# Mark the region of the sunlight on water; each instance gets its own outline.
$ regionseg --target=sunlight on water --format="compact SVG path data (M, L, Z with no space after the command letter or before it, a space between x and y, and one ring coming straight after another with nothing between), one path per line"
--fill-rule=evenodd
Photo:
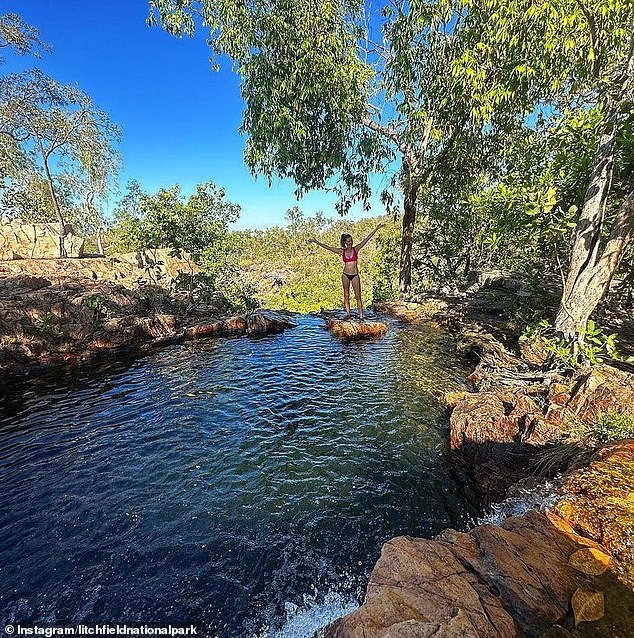
M427 326L391 324L387 336L375 341L343 343L331 338L318 317L301 316L294 330L258 338L227 338L184 343L138 359L110 361L90 372L76 370L12 386L0 399L0 617L6 623L142 623L198 626L201 635L243 638L274 636L300 638L352 609L360 600L383 543L400 533L430 538L446 527L467 529L479 513L470 492L456 479L445 458L447 428L435 393L462 388L465 373L447 336Z

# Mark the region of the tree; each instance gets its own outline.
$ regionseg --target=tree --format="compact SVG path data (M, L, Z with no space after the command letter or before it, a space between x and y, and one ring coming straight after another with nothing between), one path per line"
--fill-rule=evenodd
M45 178L53 208L58 223L59 243L59 256L65 256L64 239L68 230L57 192L55 168L64 162L86 172L91 191L103 193L108 179L114 172L112 160L114 156L113 145L118 138L118 129L109 120L106 114L95 107L90 98L77 87L61 85L38 70L33 70L20 74L13 74L0 78L0 137L18 145L39 164Z
M405 293L411 285L412 240L422 193L426 197L437 175L448 174L449 156L465 149L461 140L475 140L493 130L504 131L522 124L529 115L554 113L558 117L567 108L599 106L602 129L568 261L565 288L556 322L558 329L569 337L582 333L587 318L603 295L628 243L632 226L631 188L627 191L609 233L604 232L612 179L615 141L632 104L633 11L631 0L599 0L591 4L581 0L440 0L422 3L391 2L376 14L369 3L323 0L314 3L248 2L233 0L150 0L151 18L176 35L193 32L196 14L209 29L213 52L230 56L240 72L246 108L243 128L249 135L245 159L251 170L291 177L301 190L324 186L331 177L338 176L343 209L355 199L365 200L369 191L367 173L387 167L395 156L402 160L397 180L403 195L403 234L400 264L400 290ZM379 32L383 40L373 41L372 34Z
M38 29L26 23L19 15L10 13L0 15L0 50L9 48L21 55L31 54L38 58L41 51L50 51L50 46L40 40ZM0 65L3 61L3 57L0 54Z
M228 269L227 250L229 241L228 226L239 218L240 207L226 199L225 191L211 182L198 184L194 193L187 198L182 195L179 184L167 189L161 189L154 195L144 192L136 182L131 182L126 193L115 209L115 219L117 223L115 230L115 246L120 250L140 250L146 248L169 248L181 258L192 259L189 284L193 286L194 262L201 267L207 283L214 286L217 278Z
M598 140L569 254L563 294L555 323L555 328L571 341L582 335L588 319L605 294L627 246L634 226L634 183L630 181L625 193L615 193L612 187L615 154L619 132L632 111L634 98L634 6L630 0L599 0L589 4L584 0L544 0L538 3L521 0L466 0L465 34L478 54L462 60L456 71L462 74L472 74L487 69L495 69L494 82L481 88L482 96L490 103L497 103L528 114L535 107L557 111L567 106L596 107L600 115ZM606 228L608 204L615 197L624 196L610 227Z
M369 174L394 170L395 158L401 161L391 185L400 189L403 199L403 228L400 262L400 289L403 294L411 289L412 244L421 189L425 189L433 173L443 169L459 139L473 140L483 133L483 122L470 106L470 95L462 78L451 73L452 61L461 54L460 40L454 37L455 15L441 2L422 4L396 1L378 11L369 3L341 0L319 0L310 3L191 0L150 0L150 22L160 22L167 31L178 36L194 32L196 14L209 29L210 41L215 54L226 54L235 64L243 80L242 92L246 105L242 130L249 135L244 159L251 171L292 178L301 192L331 185L340 197L339 212L345 212L356 200L367 204L370 193ZM384 193L385 204L393 202L389 192Z

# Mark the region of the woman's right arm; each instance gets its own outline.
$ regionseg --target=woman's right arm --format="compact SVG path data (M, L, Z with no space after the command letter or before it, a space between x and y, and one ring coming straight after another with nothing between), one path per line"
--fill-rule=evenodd
M328 246L322 243L315 239L311 239L310 238L309 243L314 243L323 248L339 255L341 254L341 249Z

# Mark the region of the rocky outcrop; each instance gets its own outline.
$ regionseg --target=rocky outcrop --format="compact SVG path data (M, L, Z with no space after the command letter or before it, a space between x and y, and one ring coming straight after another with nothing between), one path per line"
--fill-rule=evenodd
M47 224L29 224L18 221L0 224L0 260L5 260L53 258L59 257L59 238L58 225L53 223ZM73 233L71 225L67 225L64 240L64 246L68 257L83 257L85 239Z
M557 382L547 386L539 384L513 389L502 389L472 393L453 394L445 397L445 402L453 408L450 417L450 447L456 458L468 467L486 502L501 501L509 487L527 475L534 474L536 460L546 444L556 442L572 430L584 432L596 423L600 415L618 413L634 416L634 375L606 366L599 366L589 371L583 372L567 383Z
M0 261L0 284L9 285L12 278L25 276L46 278L53 285L66 285L73 279L111 282L120 284L132 289L152 285L159 286L169 290L183 273L198 272L198 268L186 254L181 257L175 256L169 249L148 249L137 252L120 254L105 257L74 259L41 259L6 261Z
M523 516L509 518L501 526L481 525L466 533L447 530L433 540L400 537L387 542L370 577L364 604L352 613L328 626L323 633L326 638L489 637L509 638L523 636L634 636L634 596L623 574L631 574L632 555L587 536L576 518L570 516L564 504L583 494L586 479L582 473L571 473L563 487L564 492L579 484L574 494L567 493L553 511L544 513L532 510ZM634 501L630 498L634 442L624 442L601 451L591 465L592 472L607 476L601 490L599 513L590 512L595 524L611 515L630 523L634 514ZM629 467L629 483L608 478L623 472L624 464ZM625 539L631 528L625 527L621 538Z
M195 338L218 335L228 335L243 334L252 335L276 333L283 332L286 328L295 327L295 323L286 316L280 313L267 310L261 310L245 316L237 316L211 321L203 321L187 326L184 330L186 337Z
M326 327L333 336L343 339L358 339L378 337L383 336L387 331L387 326L385 323L373 321L364 321L340 320L329 317L326 321Z
M429 298L423 299L418 302L393 301L379 302L373 304L373 309L377 312L391 316L406 323L410 323L437 318L443 315L449 310L449 304L446 300L439 298L430 296Z
M5 373L23 367L87 360L100 353L121 349L141 349L182 339L224 334L261 334L281 331L294 324L286 315L264 311L241 317L226 317L226 307L221 302L196 308L189 307L186 293L173 293L171 285L183 271L191 272L190 263L154 250L152 254L124 255L108 259L86 259L24 260L12 262L0 262L0 287L0 371Z
M634 589L634 439L603 447L597 454L594 460L585 467L569 474L564 478L561 489L563 496L556 504L555 511L569 522L576 531L596 541L605 547L614 558L614 567L619 577Z

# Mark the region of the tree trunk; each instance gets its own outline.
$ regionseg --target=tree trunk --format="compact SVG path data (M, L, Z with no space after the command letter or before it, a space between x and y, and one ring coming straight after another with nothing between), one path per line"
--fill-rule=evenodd
M104 251L102 237L102 231L101 227L98 227L96 233L98 252L100 255L104 255Z
M613 170L614 148L617 129L617 110L615 102L608 101L604 128L599 141L583 205L575 231L573 246L570 259L570 266L555 324L555 329L571 340L584 329L590 314L602 298L592 301L585 298L590 281L595 280L595 271L605 211L611 183ZM613 276L611 271L608 281Z
M567 338L571 340L582 332L590 316L600 302L605 296L609 288L610 282L619 265L625 249L631 238L634 231L634 189L633 187L619 209L618 213L613 225L611 233L601 257L594 266L585 268L576 279L574 288L562 300L557 316L555 326Z
M418 191L418 181L412 176L410 168L408 164L404 162L403 170L404 174L404 207L403 226L399 273L399 291L401 296L411 293L412 257L412 248L416 217L416 203Z
M66 234L66 226L55 191L52 177L48 163L48 156L40 141L39 147L45 170L49 192L58 223L59 247L59 257L63 258L67 256L64 241Z

